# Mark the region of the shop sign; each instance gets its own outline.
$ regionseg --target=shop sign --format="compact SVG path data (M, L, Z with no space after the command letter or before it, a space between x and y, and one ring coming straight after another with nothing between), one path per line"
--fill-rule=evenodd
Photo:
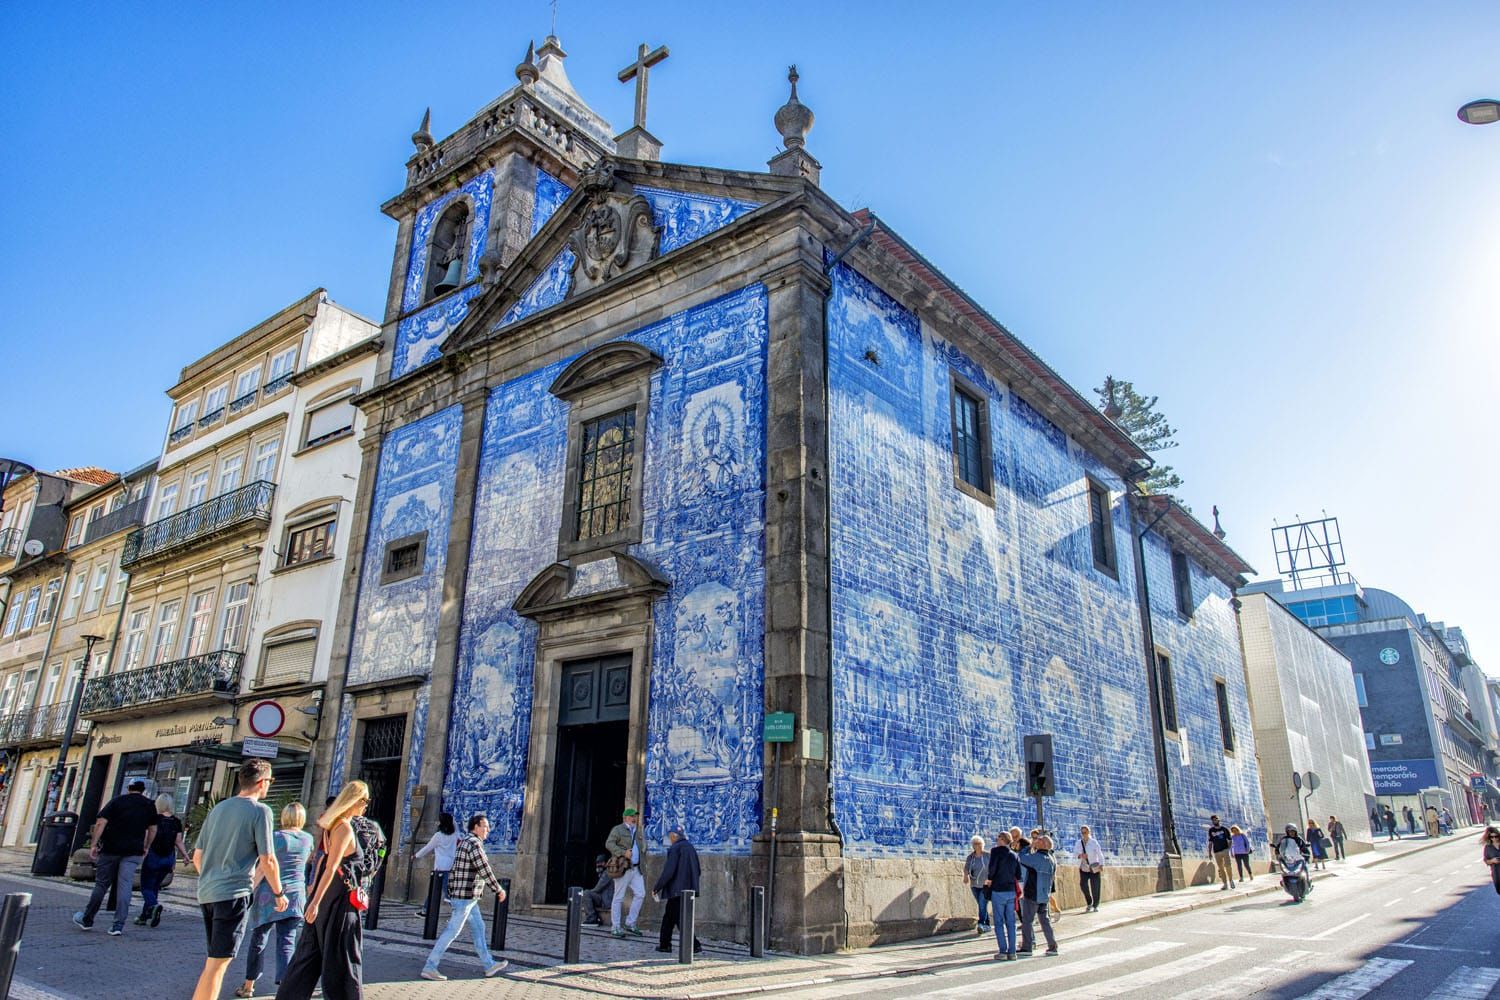
M267 759L276 759L279 752L279 740L253 737L246 737L243 742L242 755L248 757L259 757Z
M1370 768L1376 795L1392 795L1415 794L1424 789L1439 785L1436 763L1430 759L1399 761L1371 761Z

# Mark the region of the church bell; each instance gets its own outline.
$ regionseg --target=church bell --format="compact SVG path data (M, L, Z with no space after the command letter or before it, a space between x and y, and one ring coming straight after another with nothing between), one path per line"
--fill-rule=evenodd
M434 292L438 294L446 293L458 288L461 282L461 276L462 264L461 260L456 259L449 262L443 277L434 287Z

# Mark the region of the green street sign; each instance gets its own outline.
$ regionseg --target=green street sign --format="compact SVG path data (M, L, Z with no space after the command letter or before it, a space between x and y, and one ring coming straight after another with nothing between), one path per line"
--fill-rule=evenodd
M785 712L767 713L764 719L763 740L768 743L789 743L794 741L795 718L793 713Z

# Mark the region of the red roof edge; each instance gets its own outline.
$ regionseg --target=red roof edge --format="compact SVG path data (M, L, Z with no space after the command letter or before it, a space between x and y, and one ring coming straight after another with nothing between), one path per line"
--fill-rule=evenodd
M1220 562L1224 569L1241 578L1238 582L1225 580L1233 586L1241 586L1249 576L1255 574L1256 570L1211 530L1168 494L1142 494L1141 502L1158 513L1165 511L1165 519L1177 530L1205 549Z

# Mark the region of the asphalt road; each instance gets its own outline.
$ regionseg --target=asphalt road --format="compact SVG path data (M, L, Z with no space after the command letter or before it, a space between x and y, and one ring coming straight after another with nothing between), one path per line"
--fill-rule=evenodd
M1483 866L1476 837L1465 835L1450 843L1366 869L1348 869L1317 882L1309 901L1293 907L1283 892L1128 926L1062 944L1059 957L1031 957L1010 963L986 961L969 967L794 991L799 1000L857 996L864 998L968 998L1003 994L1075 1000L1098 997L1174 998L1180 1000L1248 997L1353 1000L1360 998L1475 1000L1500 993L1500 901Z

